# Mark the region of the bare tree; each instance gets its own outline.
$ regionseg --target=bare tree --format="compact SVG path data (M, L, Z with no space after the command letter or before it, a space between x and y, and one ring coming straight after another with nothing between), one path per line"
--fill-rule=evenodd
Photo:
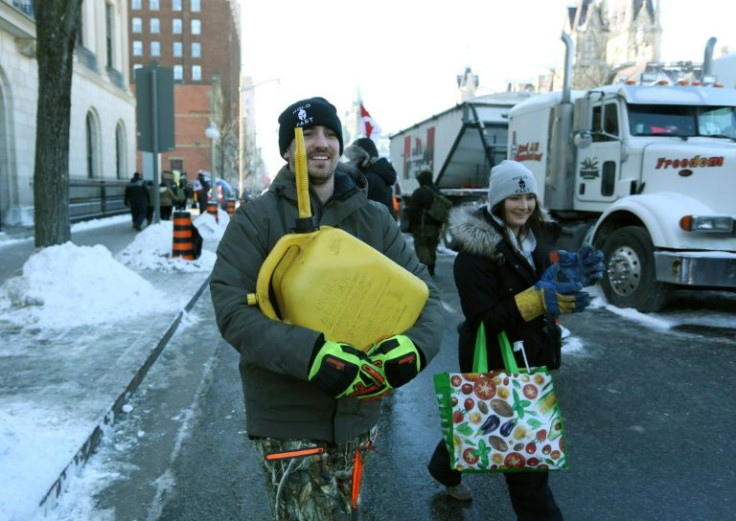
M42 247L60 244L69 241L71 237L69 211L69 140L71 112L71 89L73 69L73 56L79 25L82 0L34 0L37 36L38 90L34 176L34 203L35 247Z

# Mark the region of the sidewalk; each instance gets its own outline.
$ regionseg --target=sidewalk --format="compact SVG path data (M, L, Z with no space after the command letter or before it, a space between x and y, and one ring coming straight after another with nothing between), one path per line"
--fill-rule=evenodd
M8 314L0 315L0 365L3 369L0 384L0 466L3 483L0 492L0 521L20 521L52 508L69 480L86 461L129 397L137 388L178 327L184 315L192 308L207 284L216 246L227 223L227 213L218 225L211 216L203 216L215 233L202 233L203 228L197 224L205 240L202 269L190 271L138 269L132 270L165 296L168 305L157 308L143 317L131 318L125 309L120 309L121 319L110 323L90 325L72 325L66 329L49 331L43 328L17 324L8 319ZM12 248L28 248L27 242L0 245L0 255ZM75 313L84 314L93 310L74 309L75 305L84 307L70 296L69 306ZM107 233L111 241L120 239L120 231L113 228L114 233ZM90 292L97 283L94 274L90 273ZM17 273L0 279L3 289L7 279L18 277ZM145 231L139 237L131 233L131 239L141 239Z

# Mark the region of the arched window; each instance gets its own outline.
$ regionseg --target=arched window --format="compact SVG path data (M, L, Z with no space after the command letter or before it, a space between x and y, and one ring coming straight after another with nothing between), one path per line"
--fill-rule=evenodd
M123 179L127 177L126 149L126 140L125 129L123 123L119 122L116 129L116 177L119 179Z
M99 146L100 140L98 123L94 113L91 111L87 113L86 122L86 151L87 155L86 159L87 167L87 174L88 178L99 178L99 167L100 155Z

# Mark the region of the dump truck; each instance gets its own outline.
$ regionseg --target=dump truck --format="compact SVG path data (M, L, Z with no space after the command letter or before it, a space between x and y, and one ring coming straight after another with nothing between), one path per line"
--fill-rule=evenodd
M409 198L418 185L416 175L424 169L432 172L435 186L456 205L480 200L487 195L490 169L507 156L508 112L516 104L533 96L527 92L516 93L510 92L473 97L390 136L390 159L397 172L397 194L400 204L399 218L405 219Z
M541 94L510 109L508 127L508 157L524 164L533 172L538 183L541 202L552 217L564 226L563 246L575 250L584 240L603 250L606 272L601 283L606 299L615 306L649 312L663 309L675 288L736 290L736 273L736 89L722 87L707 68L714 38L708 43L701 81L646 85L626 83L576 91L569 88L573 45L568 35L562 34L567 50L563 91Z

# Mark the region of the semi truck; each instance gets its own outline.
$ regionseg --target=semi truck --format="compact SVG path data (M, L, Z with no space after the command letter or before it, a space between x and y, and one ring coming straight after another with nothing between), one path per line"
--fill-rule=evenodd
M538 183L541 202L550 215L562 224L565 234L561 243L571 250L586 241L603 250L606 272L600 285L608 301L615 306L650 312L664 308L674 288L736 290L736 89L721 87L707 69L714 39L708 41L701 80L667 85L615 84L578 92L570 88L572 41L566 33L561 36L566 46L565 71L562 91L542 94L514 106L508 113L508 157L524 164L533 172Z
M473 97L390 136L390 159L397 172L397 193L400 203L400 216L405 216L410 195L418 186L416 175L424 169L432 172L435 186L455 204L462 204L480 199L487 194L490 168L507 156L508 112L516 104L529 98L532 94L523 92L519 93L500 93Z

